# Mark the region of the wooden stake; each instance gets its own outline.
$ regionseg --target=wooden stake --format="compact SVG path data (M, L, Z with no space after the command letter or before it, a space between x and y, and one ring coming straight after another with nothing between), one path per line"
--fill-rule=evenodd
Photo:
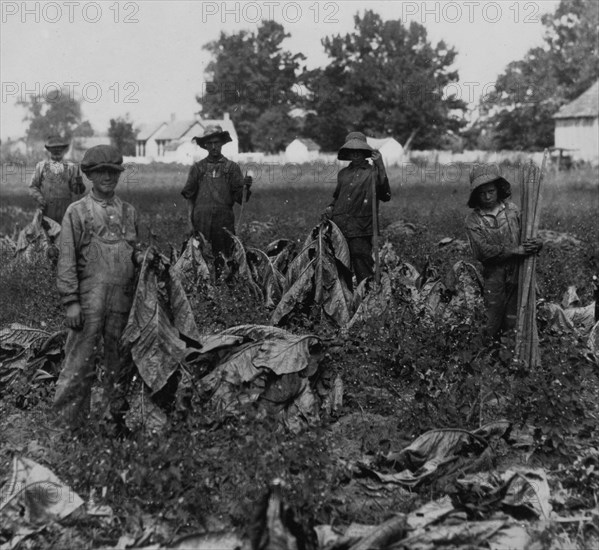
M378 212L378 203L376 189L377 177L372 177L372 215L373 233L372 244L374 253L375 267L374 274L375 282L377 286L380 284L380 266L379 245Z
M526 256L520 263L518 282L518 304L516 334L516 357L521 361L531 367L537 366L539 362L538 335L536 320L536 255ZM540 214L539 198L540 194L540 188L544 175L548 153L546 148L541 167L538 172L531 161L525 174L521 178L521 228L520 241L537 237Z
M242 199L236 228L235 232L238 236L240 230L241 224L242 219L244 210L244 206L247 200L247 187L244 182L242 189ZM248 172L246 170L245 176L248 176Z

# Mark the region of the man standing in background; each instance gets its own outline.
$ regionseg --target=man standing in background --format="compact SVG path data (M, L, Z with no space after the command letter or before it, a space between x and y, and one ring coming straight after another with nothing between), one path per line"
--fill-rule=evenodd
M199 146L208 151L208 156L192 166L181 194L188 200L188 217L189 229L194 233L201 233L211 245L214 258L215 275L218 280L224 264L221 255L228 256L231 252L231 239L226 230L235 233L233 206L235 202L240 204L250 196L251 176L243 177L239 165L223 156L221 151L224 144L232 141L228 131L223 131L220 126L208 126L202 137L192 138Z
M70 145L70 141L57 136L50 136L46 142L45 147L50 155L50 159L37 163L36 167L29 186L30 194L36 201L38 206L46 216L60 224L68 206L82 195L85 191L79 167L71 162L65 161L64 157Z

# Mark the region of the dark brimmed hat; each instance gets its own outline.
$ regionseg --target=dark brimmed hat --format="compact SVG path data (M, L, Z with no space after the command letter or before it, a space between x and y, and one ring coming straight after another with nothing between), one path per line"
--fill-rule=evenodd
M366 158L371 157L373 149L367 142L366 137L362 132L350 132L347 136L344 144L338 153L338 160L352 160L349 156L350 151L359 150L364 151Z
M209 139L217 137L225 144L231 142L232 139L228 131L223 131L221 126L217 125L212 126L208 126L205 128L203 136L197 137L192 138L192 142L196 142L200 147L206 149L205 144Z
M496 184L498 191L498 199L502 200L511 196L511 185L501 174L500 168L497 164L492 163L488 164L474 164L470 172L470 194L467 206L474 209L478 204L477 198L474 192L481 186L493 182Z
M81 169L86 175L91 172L99 170L112 170L121 172L126 169L122 166L123 158L118 149L110 145L97 145L87 150L81 162Z
M46 150L53 149L59 149L57 148L66 149L70 147L70 141L58 135L52 135L47 138L45 145Z

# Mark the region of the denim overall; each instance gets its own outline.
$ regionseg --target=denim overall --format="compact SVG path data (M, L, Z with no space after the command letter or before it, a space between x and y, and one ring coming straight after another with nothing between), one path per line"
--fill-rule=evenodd
M71 427L78 427L89 413L91 390L95 378L94 359L96 355L99 336L103 336L104 352L104 398L108 403L113 416L122 415L126 407L125 393L132 372L130 355L121 348L120 339L126 325L133 298L135 269L132 258L133 246L129 243L137 239L132 213L128 212L131 207L123 203L121 225L109 222L106 227L94 221L92 197L86 196L85 230L77 267L79 282L79 298L84 318L84 326L79 330L70 330L66 344L64 365L57 384L54 407ZM115 206L107 205L107 215L115 212Z
M231 240L223 228L224 227L234 234L234 219L233 206L234 202L229 184L227 180L226 163L208 163L208 169L201 179L198 189L193 212L193 224L195 230L201 232L211 244L216 264L221 252L226 255L230 255L231 247Z
M70 185L68 163L62 162L62 171L58 173L52 170L50 162L45 162L43 170L41 180L46 203L45 217L46 216L61 224L62 220L67 208L72 201L72 191Z

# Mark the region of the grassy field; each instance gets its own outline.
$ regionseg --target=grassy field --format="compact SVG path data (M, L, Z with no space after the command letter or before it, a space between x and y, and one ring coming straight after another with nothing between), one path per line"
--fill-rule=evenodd
M444 273L457 258L438 249L436 243L446 237L466 239L463 221L468 212L466 204L469 192L468 166L427 166L408 165L389 169L392 199L380 206L380 227L402 254L403 258L420 269L428 262L432 262ZM539 284L542 298L557 302L568 286L575 284L583 301L592 300L591 277L598 269L599 224L596 220L599 209L598 176L597 169L547 174L543 191L540 228L567 233L583 241L586 245L578 249L551 249L539 259ZM335 184L334 166L308 164L290 167L268 166L258 171L252 164L255 179L251 197L244 209L240 235L244 244L263 248L278 237L302 242L331 200ZM155 244L167 254L170 246L179 247L186 237L186 204L180 193L187 176L187 167L173 165L149 165L126 170L117 189L118 194L137 208L140 218L140 237L143 242ZM34 204L27 194L27 181L21 172L5 174L0 187L2 214L0 221L0 234L14 234L15 226L22 227L31 219ZM385 227L401 219L419 226L417 234L399 239L385 232ZM506 174L514 178L518 176L518 169L507 167ZM513 184L513 200L518 204L518 186ZM12 316L5 311L0 320L7 322ZM555 270L556 263L565 268Z
M355 332L342 336L316 322L301 328L332 338L327 360L331 369L343 376L346 397L339 418L326 418L320 427L297 434L282 432L273 420L250 408L244 417L215 422L210 409L198 411L186 423L174 425L165 438L138 436L117 442L93 429L76 440L50 438L44 424L53 390L52 382L30 389L25 404L12 389L0 396L0 425L11 444L0 446L0 480L9 475L11 452L29 453L49 466L83 496L92 489L106 493L105 502L114 508L116 520L108 525L96 519L39 534L36 547L91 547L115 543L123 533L140 533L140 517L168 533L235 528L246 533L265 485L276 475L288 482L288 497L302 520L339 524L381 522L394 512L410 510L442 493L435 486L405 494L384 506L359 504L348 492L353 474L343 465L347 456L376 455L384 444L395 446L433 427L476 428L480 422L506 417L520 427L531 425L539 429L531 465L553 470L560 461L568 469L584 448L597 448L596 368L583 358L584 344L578 338L541 329L543 366L536 372L523 372L489 350L480 350L479 326L424 325L419 318L403 310L390 312ZM381 229L403 260L443 276L457 259L471 260L461 248L440 248L437 243L446 236L465 240L463 225L469 188L466 169L410 166L389 169L393 199L381 206ZM582 242L575 246L546 246L538 260L538 282L541 298L558 303L567 287L574 284L584 305L592 300L591 276L598 272L598 171L590 170L547 175L543 192L540 228L566 233ZM276 167L255 175L252 196L244 210L240 236L244 244L263 248L278 237L302 242L329 202L335 185L335 172L328 166L318 172L310 165L290 168ZM127 172L116 193L138 208L142 241L154 243L164 252L184 241L186 205L180 194L188 168L172 166L144 166ZM0 328L14 321L51 330L62 328L62 311L57 301L53 270L43 261L28 266L16 265L4 250L0 259ZM268 322L269 312L243 290L222 286L218 295L203 303L196 299L198 321L212 327ZM29 221L34 209L23 177L13 173L2 180L0 234L9 234ZM585 507L591 508L599 480L581 475L572 482ZM402 236L386 229L397 220L413 223L416 232ZM490 389L498 394L495 404L484 408L478 397ZM590 534L569 532L582 545L597 541ZM511 454L499 465L506 467L525 459ZM164 541L169 537L157 533L153 540Z

